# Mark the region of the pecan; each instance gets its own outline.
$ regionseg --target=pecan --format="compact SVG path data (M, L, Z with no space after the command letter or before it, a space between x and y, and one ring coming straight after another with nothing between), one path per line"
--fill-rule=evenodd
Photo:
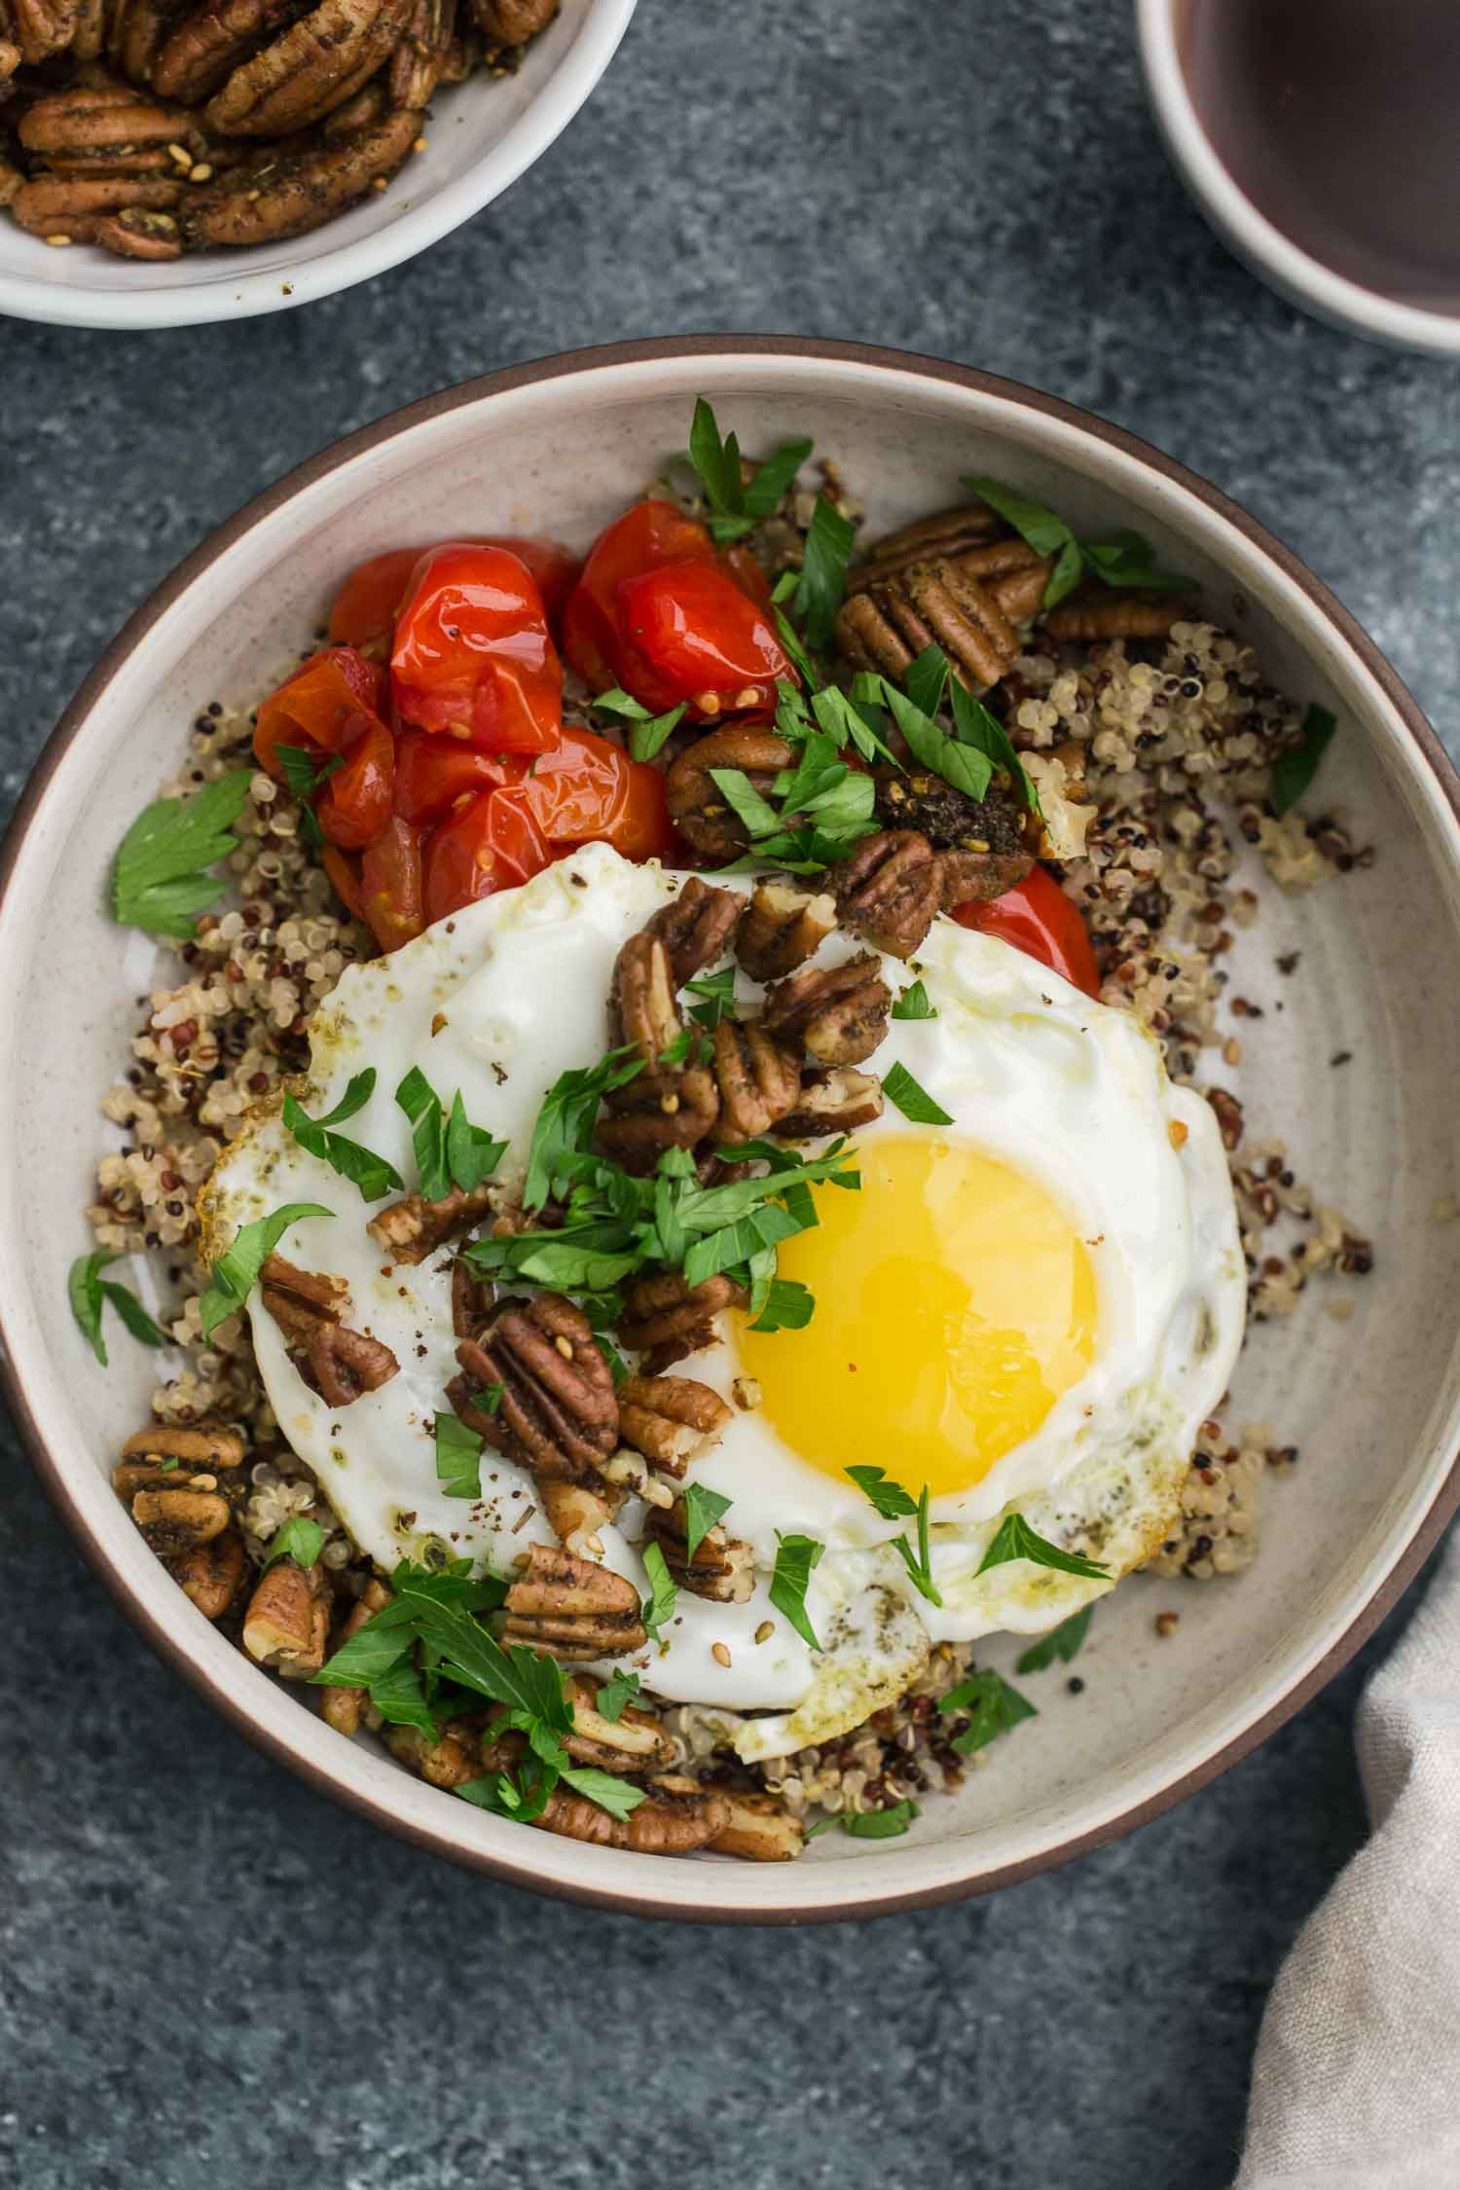
M900 680L913 660L930 644L941 644L961 680L983 689L997 683L1019 652L1018 636L990 590L951 561L913 564L894 579L877 583L849 597L838 614L835 633L843 654L857 665L881 671Z
M8 38L0 37L0 88L8 83L23 64L23 56L20 47ZM0 204L9 202L20 182L19 172L4 161L0 166ZM0 17L0 24L7 19Z
M490 1212L491 1185L485 1183L468 1191L455 1187L444 1197L433 1201L416 1192L386 1206L367 1222L367 1232L396 1264L417 1265L442 1245L470 1230Z
M882 1083L873 1075L845 1067L810 1074L803 1078L798 1104L774 1129L779 1137L799 1140L846 1134L874 1121L883 1113Z
M732 1791L727 1796L730 1811L729 1822L709 1844L712 1852L754 1861L778 1861L794 1859L803 1852L805 1841L804 1824L773 1796Z
M414 108L400 108L354 132L297 154L281 155L272 151L188 194L178 220L184 249L220 245L243 247L284 240L312 231L394 175L410 154L420 134L420 115Z
M534 1544L528 1548L524 1570L509 1588L505 1601L504 1640L526 1644L566 1662L583 1662L631 1653L643 1647L646 1639L637 1592L630 1581L610 1569L556 1545Z
M904 960L911 957L924 941L939 906L939 866L928 840L915 830L884 831L863 840L848 857L834 865L830 873L841 918L849 928L881 950Z
M207 100L258 47L260 43L300 14L299 0L214 0L212 5L190 8L162 41L150 71L150 83L161 97L191 102Z
M636 1280L625 1291L623 1312L617 1327L620 1339L629 1349L645 1352L644 1374L653 1376L676 1361L713 1344L717 1336L715 1317L722 1308L745 1301L745 1291L722 1273L690 1288L681 1272L668 1272Z
M540 1482L538 1488L541 1505L548 1523L568 1550L585 1555L599 1548L599 1531L613 1519L623 1501L623 1493L607 1483L581 1483L553 1477Z
M693 874L685 879L678 897L651 917L644 932L659 939L667 952L673 982L677 988L727 953L741 913L742 901L736 893L708 885Z
M134 207L164 210L177 204L186 185L167 176L139 177L123 174L104 177L39 176L23 184L10 201L10 213L22 228L41 236L64 235L77 242L97 241L99 225L106 217Z
M364 1688L326 1687L321 1692L321 1716L336 1730L352 1736L358 1731L367 1695ZM391 1601L391 1592L379 1580L372 1578L344 1621L335 1648L341 1647L361 1630L374 1614Z
M719 1115L713 1130L717 1142L730 1146L759 1138L794 1105L800 1089L800 1071L796 1059L771 1036L759 1021L738 1022L727 1018L716 1027L713 1038L713 1070L719 1093Z
M731 1538L719 1523L710 1528L690 1556L686 1531L686 1510L682 1499L676 1499L669 1508L653 1508L648 1516L647 1534L660 1548L674 1583L709 1602L744 1603L752 1595L755 1583L753 1547L747 1542Z
M244 1618L242 1637L245 1650L256 1662L272 1667L289 1678L305 1678L323 1664L329 1625L330 1601L324 1570L318 1563L305 1570L290 1559L280 1559L263 1574L250 1600Z
M457 1259L452 1266L451 1294L453 1331L458 1340L475 1338L487 1320L495 1300L495 1289L491 1282L478 1276L465 1260Z
M448 1393L458 1414L507 1457L529 1467L538 1477L585 1480L616 1447L619 1413L610 1369L582 1312L563 1296L545 1291L530 1303L506 1301L476 1341L464 1340L456 1351L464 1376L453 1381ZM490 1415L472 1403L475 1391L501 1386L498 1410Z
M267 136L300 129L317 120L358 91L400 41L405 22L399 0L319 0L317 5L231 73L204 110L209 125L228 134Z
M890 770L879 773L877 787L878 816L894 828L916 828L936 850L950 849L1012 853L1025 850L1026 811L998 782L984 799L977 801L932 773L916 770L904 774Z
M523 44L546 28L556 17L561 0L471 0L471 13L477 28L491 41L510 46Z
M203 158L205 147L192 115L119 85L76 86L36 100L22 116L18 132L22 146L43 161L50 172L78 177L160 174L179 180L179 164L168 147L175 143Z
M0 33L19 56L16 65L33 65L69 47L76 28L76 9L71 0L3 0L0 10Z
M1153 639L1167 636L1173 624L1190 612L1185 602L1178 595L1092 588L1079 590L1044 617L1043 626L1052 636L1064 641L1090 643L1115 639Z
M836 926L836 906L830 894L809 892L784 884L766 881L757 886L741 918L736 941L736 956L753 979L765 982L784 976L809 959Z
M245 1441L238 1432L221 1425L203 1423L191 1428L162 1423L155 1423L129 1437L121 1448L123 1459L150 1460L173 1459L190 1468L230 1470L241 1466L246 1454Z
M949 850L938 855L940 902L944 910L951 911L960 904L997 898L1027 877L1035 862L1028 853L999 853Z
M465 1721L451 1721L442 1731L441 1738L433 1743L414 1727L391 1727L386 1730L385 1738L392 1754L432 1785L449 1791L481 1775L482 1766L477 1754L475 1732Z
M206 1618L214 1622L225 1614L235 1599L245 1574L246 1558L242 1536L231 1528L169 1561L169 1569L184 1592Z
M666 793L670 815L680 832L703 858L716 861L732 860L748 844L747 830L712 779L711 770L736 770L746 775L754 788L764 796L771 790L775 777L789 766L792 756L790 745L767 730L750 727L718 730L698 740L677 757L666 773Z
M970 575L981 580L1011 624L1025 624L1037 616L1054 566L1054 558L1041 556L1023 540L1017 538L993 543L961 559L961 567Z
M337 1323L350 1292L346 1281L330 1274L304 1271L274 1252L265 1261L260 1271L261 1301L290 1341L306 1342L325 1326Z
M624 1818L615 1818L588 1799L561 1786L555 1788L536 1824L546 1831L598 1845L664 1856L690 1854L708 1845L729 1823L729 1801L723 1793L700 1786L699 1782L675 1776L655 1781L653 1795Z
M636 1047L646 1072L653 1076L660 1070L662 1058L682 1030L676 998L676 982L668 949L662 937L647 928L629 938L618 954L611 983L610 1008L619 1042Z
M180 230L174 212L148 210L135 204L96 219L91 239L114 254L145 261L164 262L174 260L181 255L182 245Z
M392 1350L370 1335L337 1324L324 1326L309 1343L301 1372L329 1405L343 1407L390 1381L398 1373L399 1363Z
M833 968L805 967L767 991L765 1019L770 1031L801 1046L816 1062L831 1065L860 1063L874 1051L885 1034L892 998L873 953L861 953Z
M339 1319L350 1289L345 1281L332 1275L301 1270L275 1253L267 1257L260 1274L262 1304L283 1331L287 1348L302 1377L331 1405L344 1407L397 1375L400 1364L391 1350L368 1334L345 1327Z
M601 1147L631 1172L651 1172L665 1148L692 1148L714 1128L721 1101L715 1079L704 1066L692 1065L640 1076L615 1093L616 1114L600 1121L595 1131Z
M665 1770L673 1764L676 1752L673 1740L653 1715L629 1705L615 1721L604 1718L595 1708L600 1684L585 1675L573 1675L565 1684L573 1716L573 1730L566 1738L566 1747L575 1761L620 1775L632 1775Z
M994 541L1003 528L1002 521L988 505L980 503L955 507L916 521L884 536L848 574L848 591L854 593L929 560L959 560L981 546Z
M391 104L419 110L425 109L441 77L451 48L457 13L456 0L412 0L403 36L391 60L388 75L388 93Z
M233 1512L227 1498L215 1490L160 1487L136 1489L131 1501L132 1516L152 1550L164 1558L178 1558L221 1535L231 1522Z
M664 1472L682 1478L690 1462L713 1448L733 1418L733 1410L709 1387L698 1380L680 1377L639 1375L628 1378L619 1389L620 1433L626 1443Z

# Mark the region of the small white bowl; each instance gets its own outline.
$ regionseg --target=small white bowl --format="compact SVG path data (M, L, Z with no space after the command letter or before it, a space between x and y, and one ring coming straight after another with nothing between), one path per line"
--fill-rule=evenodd
M73 702L36 769L0 861L0 991L23 1038L0 1045L0 1323L7 1391L43 1480L95 1568L153 1644L246 1733L319 1786L426 1847L517 1882L596 1903L686 1918L802 1921L909 1907L1010 1882L1143 1822L1245 1752L1328 1679L1393 1601L1460 1500L1459 1224L1437 1222L1435 1205L1460 1185L1460 785L1411 699L1345 610L1287 550L1211 487L1118 429L1031 390L947 365L837 344L711 338L629 347L527 365L433 397L354 436L279 483L220 529L138 611ZM826 1834L794 1865L671 1860L588 1847L508 1823L415 1779L366 1740L346 1740L209 1626L150 1552L111 1488L108 1470L122 1438L144 1421L157 1363L119 1335L109 1373L99 1370L66 1311L66 1268L88 1239L82 1213L104 1129L97 1106L118 1071L159 959L146 938L107 919L104 884L120 835L178 764L189 720L214 697L243 702L314 629L345 570L382 547L457 532L540 532L585 545L684 441L699 392L753 450L808 432L863 499L876 530L947 504L961 473L992 473L1057 507L1084 533L1133 523L1152 538L1160 561L1200 580L1206 610L1252 637L1275 683L1339 716L1321 784L1378 850L1374 865L1297 899L1273 895L1261 924L1239 936L1233 981L1268 1014L1244 1025L1243 1093L1254 1134L1289 1133L1295 1166L1375 1239L1376 1274L1350 1289L1352 1320L1335 1320L1316 1286L1289 1321L1256 1329L1235 1376L1230 1422L1267 1421L1303 1454L1297 1469L1264 1485L1263 1551L1241 1579L1200 1586L1133 1578L1099 1606L1075 1698L1055 1672L1027 1683L1040 1715L997 1744L957 1796L932 1795L907 1838L877 1842ZM980 1645L979 1659L1012 1671L1016 1642ZM1179 1629L1157 1640L1153 1615L1176 1605ZM1302 953L1291 979L1273 961Z
M130 261L89 246L55 249L0 214L0 313L48 323L131 330L240 319L297 306L378 275L416 255L479 212L542 156L582 106L607 68L629 24L637 0L563 0L557 20L528 49L518 73L492 82L482 77L439 93L422 128L428 143L387 187L309 234L273 246L197 253L165 264Z
M1460 317L1407 304L1351 281L1302 249L1255 206L1218 156L1191 99L1178 45L1177 20L1185 0L1135 0L1139 47L1149 98L1173 163L1218 234L1249 268L1289 301L1339 327L1397 347L1443 355L1460 355Z

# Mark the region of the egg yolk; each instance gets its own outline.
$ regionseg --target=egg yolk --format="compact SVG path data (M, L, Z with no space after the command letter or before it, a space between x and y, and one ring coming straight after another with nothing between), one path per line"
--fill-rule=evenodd
M1084 1243L1040 1185L972 1148L937 1139L887 1136L860 1149L861 1190L815 1189L819 1224L779 1247L779 1275L808 1285L817 1300L813 1320L801 1331L739 1333L743 1369L761 1385L763 1412L781 1440L804 1460L837 1477L851 1465L877 1463L915 1495L925 1483L935 1496L975 1485L1001 1456L1036 1432L1057 1399L1086 1373L1094 1354L1098 1286Z

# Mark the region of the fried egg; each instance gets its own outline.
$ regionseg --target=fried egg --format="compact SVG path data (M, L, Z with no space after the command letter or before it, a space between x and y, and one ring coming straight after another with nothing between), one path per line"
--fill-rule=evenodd
M634 1661L647 1688L724 1711L747 1761L833 1738L906 1689L937 1641L1046 1629L1110 1588L1169 1534L1197 1426L1219 1403L1242 1337L1246 1281L1226 1160L1209 1105L1168 1079L1156 1041L1129 1015L1099 1004L1005 943L938 919L912 967L883 962L895 996L920 979L933 1016L895 1018L869 1066L885 1079L898 1063L949 1122L917 1122L894 1107L858 1135L860 1189L815 1188L818 1224L781 1245L780 1275L808 1286L818 1305L804 1329L767 1332L732 1314L722 1343L680 1366L732 1401L730 1428L692 1473L732 1502L723 1526L754 1547L757 1587L745 1605L715 1605L681 1591L663 1638ZM346 1130L415 1183L409 1125L392 1094L412 1066L508 1146L497 1176L508 1194L521 1177L539 1104L562 1071L595 1063L608 1042L606 998L617 951L683 879L591 845L523 886L472 905L385 959L350 968L315 1017L305 1109L320 1116L368 1064L378 1074L371 1099ZM294 1142L272 1111L254 1118L223 1158L204 1200L210 1245L287 1201L317 1201L333 1213L296 1222L279 1245L288 1260L349 1282L349 1320L392 1348L400 1374L340 1409L305 1385L256 1294L250 1312L260 1372L286 1438L311 1468L360 1549L384 1567L448 1551L505 1574L528 1542L553 1540L527 1471L486 1452L480 1502L445 1497L437 1481L432 1426L456 1367L448 1248L418 1266L391 1265L364 1229L371 1213L356 1188ZM871 1465L929 1503L932 1577L941 1606L917 1590L894 1543L912 1524L882 1518L846 1470ZM995 1532L1011 1513L1107 1570L1098 1580L1016 1558L978 1572ZM815 1650L768 1596L780 1538L807 1535L824 1547L805 1594ZM605 1560L647 1593L633 1500L600 1538ZM854 947L838 936L822 947L825 963ZM742 1004L759 992L739 975Z

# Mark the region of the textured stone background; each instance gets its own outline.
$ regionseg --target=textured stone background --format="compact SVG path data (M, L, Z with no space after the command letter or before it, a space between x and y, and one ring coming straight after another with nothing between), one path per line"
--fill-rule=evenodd
M91 1582L8 1440L0 1457L9 1675L0 1803L0 2183L34 2189L449 2190L490 2181L509 2190L619 2189L654 2176L692 2189L952 2184L1007 2190L1214 2190L1230 2177L1260 2003L1285 1946L1363 1829L1348 1737L1360 1666L1243 1766L1135 1839L982 1905L805 1934L678 1931L547 1904L446 1869L347 1817L248 1749L156 1663ZM5 324L1 339L0 762L12 797L64 698L134 603L211 525L286 467L399 403L489 367L586 342L689 330L771 330L857 337L944 354L1031 381L1118 419L1208 474L1291 541L1365 621L1445 730L1460 680L1453 596L1460 556L1460 401L1452 366L1390 355L1296 317L1223 254L1170 176L1142 104L1124 0L798 0L645 0L613 71L574 128L505 199L415 264L305 312L230 327L126 337Z

